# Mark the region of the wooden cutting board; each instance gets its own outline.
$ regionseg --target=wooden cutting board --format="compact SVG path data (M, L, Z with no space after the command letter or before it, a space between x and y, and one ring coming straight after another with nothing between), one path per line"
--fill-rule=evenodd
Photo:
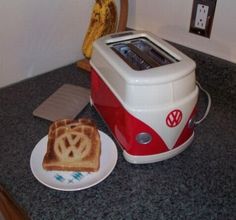
M7 193L5 189L0 185L0 220L27 220L29 219L27 215L23 209L13 200L9 193Z

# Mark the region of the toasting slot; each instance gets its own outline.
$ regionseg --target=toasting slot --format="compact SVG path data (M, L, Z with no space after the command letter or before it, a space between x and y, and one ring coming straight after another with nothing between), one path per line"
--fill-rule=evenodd
M179 61L161 48L159 46L155 45L147 39L145 38L136 38L138 39L127 40L109 44L112 50L117 54L132 68L136 70L143 70L152 68L177 62Z

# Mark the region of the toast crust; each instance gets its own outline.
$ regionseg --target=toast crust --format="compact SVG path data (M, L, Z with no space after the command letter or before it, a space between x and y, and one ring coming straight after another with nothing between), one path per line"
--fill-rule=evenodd
M78 120L72 120L66 119L60 120L53 122L49 128L48 136L47 151L45 155L43 160L42 165L45 170L77 171L86 172L93 172L98 171L100 165L101 145L100 136L95 124L89 119L82 118Z

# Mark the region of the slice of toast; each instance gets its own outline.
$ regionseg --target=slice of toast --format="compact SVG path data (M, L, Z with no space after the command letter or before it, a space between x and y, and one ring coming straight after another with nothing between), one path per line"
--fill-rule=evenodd
M100 136L95 124L89 119L85 119L74 120L64 119L53 122L49 128L47 150L42 163L44 170L54 170L69 171L94 172L99 170L100 164L101 145Z

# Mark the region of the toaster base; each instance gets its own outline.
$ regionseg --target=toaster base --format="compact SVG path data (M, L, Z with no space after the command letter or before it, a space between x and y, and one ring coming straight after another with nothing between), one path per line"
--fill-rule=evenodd
M129 163L138 164L152 163L161 161L172 158L173 157L185 150L191 143L193 141L194 135L194 131L189 138L189 139L181 145L169 151L157 154L140 156L134 155L129 154L127 151L123 150L123 155L125 158Z

